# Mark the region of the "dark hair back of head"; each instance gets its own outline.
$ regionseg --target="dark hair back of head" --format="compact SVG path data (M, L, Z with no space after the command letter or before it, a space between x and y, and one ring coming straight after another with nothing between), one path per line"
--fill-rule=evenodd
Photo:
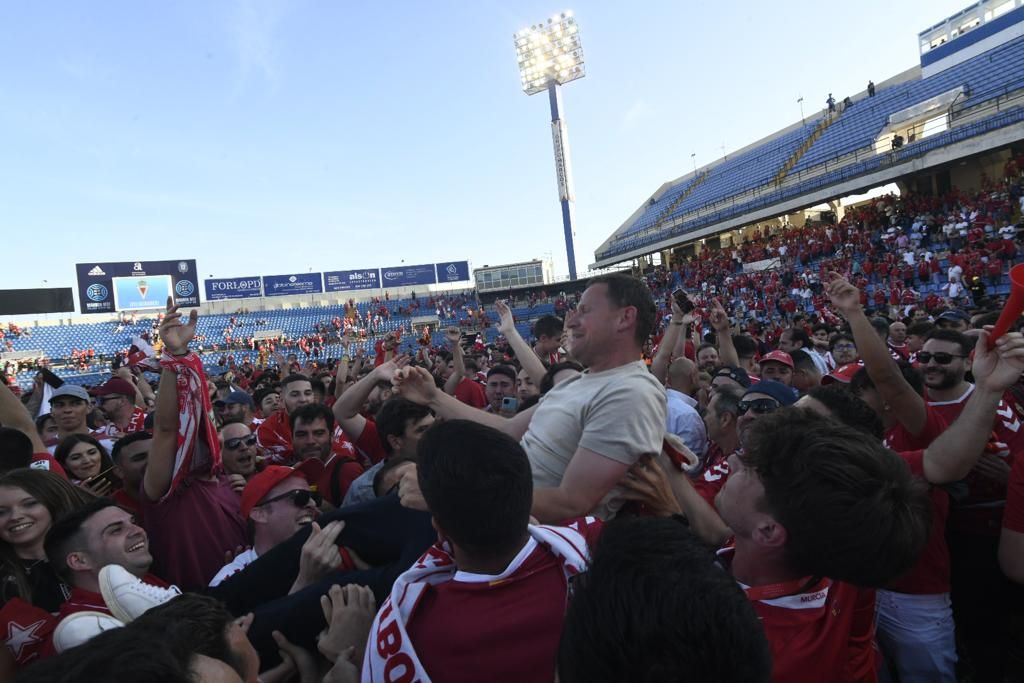
M796 349L790 354L794 365L794 369L814 373L819 372L818 367L811 356L812 352L805 349Z
M547 314L538 319L534 325L533 330L533 336L539 339L542 336L553 338L560 336L564 328L564 324L562 319L551 314Z
M607 296L612 305L617 308L631 306L636 308L636 324L634 338L637 344L642 346L653 331L656 317L656 307L647 284L641 280L630 275L619 273L615 273L597 277L590 280L588 287L600 284L607 285Z
M418 448L418 479L426 503L441 530L454 543L475 554L491 556L506 552L524 537L529 519L533 489L531 466L525 452L518 442L498 430L465 420L452 420L432 427L421 439Z
M746 335L732 335L732 339L738 358L753 358L757 353L758 347L754 339Z
M921 371L904 361L898 361L897 365L903 377L918 395L923 396L925 387L923 377ZM854 375L851 379L849 387L854 394L859 395L862 391L876 388L865 367L861 367Z
M399 397L392 397L383 403L376 413L375 420L379 440L385 452L390 455L393 451L387 437L391 436L402 437L409 421L418 421L430 415L430 409L426 406L415 403L405 398Z
M0 473L30 466L33 450L32 442L29 437L19 430L7 427L0 427Z
M935 328L935 324L927 321L921 321L910 324L907 329L908 336L916 336L925 337L931 333Z
M312 403L301 406L293 411L289 416L289 422L291 430L294 433L297 421L301 420L304 424L309 424L319 419L323 419L329 431L333 433L335 422L333 411L322 403Z
M808 392L808 396L821 402L829 411L835 419L870 436L880 442L884 435L883 425L879 416L868 404L857 396L848 386L840 383L814 387Z
M606 525L594 550L589 571L575 578L558 654L558 677L564 683L608 683L624 681L648 683L682 680L707 683L726 681L767 683L771 678L771 655L764 631L751 604L729 574L715 564L713 554L676 521L656 518L619 518Z
M541 395L548 393L554 386L554 380L556 375L565 370L575 370L582 373L584 369L582 365L574 361L563 361L551 365L547 370L539 386L539 390Z
M764 488L763 507L787 530L786 553L791 570L805 575L824 576L866 587L880 587L912 568L930 534L932 509L926 483L914 477L902 459L875 439L864 439L864 433L831 419L799 409L785 408L757 420L748 428L743 461L756 472Z

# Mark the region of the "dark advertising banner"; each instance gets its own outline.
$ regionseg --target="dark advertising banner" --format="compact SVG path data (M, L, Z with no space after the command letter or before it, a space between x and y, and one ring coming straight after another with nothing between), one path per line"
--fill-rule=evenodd
M436 270L437 282L442 283L466 281L470 279L468 261L459 261L457 262L436 263Z
M351 270L324 272L324 287L327 292L359 290L380 288L379 270L375 269L368 270Z
M0 290L0 315L17 315L41 313L58 313L74 311L73 293L70 287L64 288L45 288Z
M184 307L194 307L200 305L199 286L195 260L167 260L76 264L76 270L81 313L108 313L123 310L146 310L164 308L167 296L173 296L175 304Z
M205 280L205 292L207 301L244 298L257 298L262 296L262 279L258 276L250 277L226 278L209 279Z
M434 264L426 264L422 265L399 266L380 269L384 288L406 287L416 285L427 285L436 283L436 273Z
M322 293L323 289L322 276L320 272L315 273L309 273L269 276L263 276L263 286L264 296L279 296Z

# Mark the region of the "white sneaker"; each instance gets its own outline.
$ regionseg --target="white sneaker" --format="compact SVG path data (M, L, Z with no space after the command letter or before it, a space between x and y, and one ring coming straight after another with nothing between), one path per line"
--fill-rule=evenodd
M112 564L103 567L99 574L99 585L102 596L107 606L115 617L126 623L130 622L153 607L160 605L181 594L180 590L175 586L164 588L145 583L119 565Z
M58 623L52 635L52 642L57 653L61 653L86 642L104 631L122 627L125 623L107 614L96 611L84 611L71 614Z

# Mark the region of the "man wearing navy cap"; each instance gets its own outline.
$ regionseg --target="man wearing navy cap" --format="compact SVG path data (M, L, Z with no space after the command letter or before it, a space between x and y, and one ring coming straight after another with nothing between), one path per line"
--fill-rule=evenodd
M225 398L215 400L213 404L222 425L233 423L241 423L252 429L254 416L253 411L254 405L252 397L245 391L237 390L230 392Z
M939 315L936 321L936 326L942 329L948 329L963 333L968 329L970 318L965 312L957 309L952 309L944 312Z

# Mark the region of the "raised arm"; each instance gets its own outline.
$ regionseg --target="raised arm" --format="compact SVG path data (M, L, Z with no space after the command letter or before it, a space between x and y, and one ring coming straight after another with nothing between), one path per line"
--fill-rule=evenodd
M444 388L445 393L451 396L455 395L458 386L466 376L466 371L464 359L464 353L461 347L461 333L459 329L455 327L449 327L446 331L445 335L452 352L453 370L446 382Z
M179 445L179 409L176 373L164 367L161 375L154 414L153 436L143 480L144 493L150 501L158 501L166 495L172 483ZM188 344L194 338L198 312L193 308L186 323L181 323L181 315L169 296L167 312L160 324L160 336L164 343L164 353L179 357L189 355Z
M423 368L408 366L395 371L392 382L398 394L414 402L430 407L439 418L450 419L465 419L480 423L499 430L519 440L526 432L536 406L530 408L517 414L511 418L505 418L465 404L437 388L431 374Z
M975 346L972 372L976 381L976 387L960 415L949 428L925 450L923 466L926 479L935 485L957 481L965 477L979 459L990 436L997 407L1005 391L1017 381L1024 370L1024 336L1020 333L1006 333L998 339L993 350L988 349L988 332L982 332Z
M860 301L860 291L838 273L830 272L826 290L834 307L844 316L850 325L857 348L867 372L879 395L900 422L911 435L918 435L925 429L927 421L927 407L925 401L906 380L890 354L885 341L880 338L864 313Z
M43 453L47 450L35 427L35 423L28 410L14 394L5 382L0 381L0 425L20 431L26 435L32 441L33 453Z
M346 391L335 403L333 407L333 413L338 423L351 439L358 441L366 424L366 419L361 415L360 411L374 388L379 382L392 380L394 373L398 368L406 366L409 362L408 356L401 356L392 361L388 361L375 368Z
M347 329L342 340L343 351L343 355L337 364L335 378L335 388L334 393L335 399L340 399L345 391L345 386L348 376L350 360L350 348L351 340Z
M732 340L730 320L718 299L712 299L710 311L710 321L716 333L719 358L722 365L739 366L739 358Z
M671 321L666 328L649 370L664 386L668 368L677 344L680 338L685 339L685 332L693 321L693 315L683 314L673 297L672 306L672 316Z
M506 339L523 369L525 369L536 386L540 385L546 373L546 369L541 360L516 329L513 315L508 305L502 301L497 301L495 306L500 318L498 330Z

